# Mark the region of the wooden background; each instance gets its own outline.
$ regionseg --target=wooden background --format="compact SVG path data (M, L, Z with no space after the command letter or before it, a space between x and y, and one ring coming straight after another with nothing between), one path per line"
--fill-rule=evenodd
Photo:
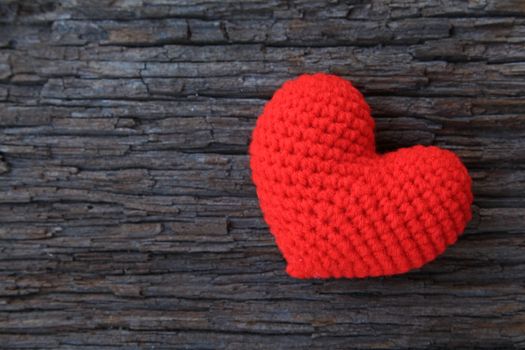
M412 0L300 1L176 1L122 0L0 1L0 349L274 349L423 348L525 348L525 0L419 1ZM394 277L359 280L293 280L284 273L284 263L262 219L248 167L247 147L256 118L273 91L285 80L304 72L327 71L352 79L365 94L377 121L378 150L386 151L419 143L437 145L457 152L472 173L475 194L474 217L465 235L439 259L416 272Z

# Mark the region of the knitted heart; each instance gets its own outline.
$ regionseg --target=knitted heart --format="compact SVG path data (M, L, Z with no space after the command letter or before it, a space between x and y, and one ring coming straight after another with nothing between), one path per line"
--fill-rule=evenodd
M284 84L267 104L254 129L250 146L250 164L262 211L277 244L286 259L288 275L299 278L361 277L399 274L418 267L434 259L455 242L471 218L471 180L465 167L454 153L433 146L427 147L419 145L384 154L377 154L375 150L374 124L369 107L360 92L347 81L338 77L321 73L312 75L303 75Z

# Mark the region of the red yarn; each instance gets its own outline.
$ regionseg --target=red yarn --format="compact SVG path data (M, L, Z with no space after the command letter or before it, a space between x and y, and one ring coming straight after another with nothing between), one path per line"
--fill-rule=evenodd
M471 180L465 167L454 153L433 146L425 147L420 145L380 155L375 152L374 124L369 107L360 92L344 79L327 74L301 75L284 84L267 104L257 122L250 147L250 161L253 178L264 216L287 263L287 274L299 278L362 277L398 274L419 267L435 258L456 241L471 218Z

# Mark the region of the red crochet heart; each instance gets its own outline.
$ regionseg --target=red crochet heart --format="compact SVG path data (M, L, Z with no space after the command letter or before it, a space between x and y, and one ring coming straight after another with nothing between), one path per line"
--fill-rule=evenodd
M284 84L267 104L254 129L250 146L250 163L253 177L263 214L287 263L287 274L298 278L361 277L399 274L418 267L434 259L455 242L471 218L471 180L465 167L454 153L435 147L416 146L378 155L375 150L374 124L369 107L360 92L347 81L333 75L315 74L301 76Z

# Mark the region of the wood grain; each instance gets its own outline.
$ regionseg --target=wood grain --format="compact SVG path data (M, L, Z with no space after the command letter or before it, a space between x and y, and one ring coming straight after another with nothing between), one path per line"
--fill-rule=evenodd
M5 349L219 349L478 348L495 349L525 348L525 4L522 0L444 1L367 0L345 1L174 1L0 0L0 348ZM352 79L365 94L377 123L378 150L387 151L419 143L436 145L455 151L467 165L475 182L474 218L464 236L440 258L420 270L396 277L355 280L300 281L286 277L283 261L261 216L248 168L247 148L256 118L267 99L282 82L303 72L327 71Z

